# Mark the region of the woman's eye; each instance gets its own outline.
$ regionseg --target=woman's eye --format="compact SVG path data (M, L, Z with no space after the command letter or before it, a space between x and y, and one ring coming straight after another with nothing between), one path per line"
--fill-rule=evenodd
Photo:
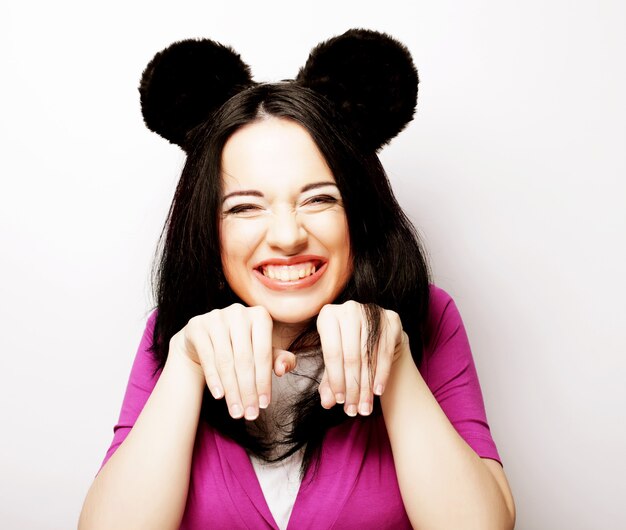
M338 202L336 201L338 200L334 197L329 195L318 195L320 196L315 196L307 200L304 204L307 205L312 204L310 205L321 204L330 204Z
M239 214L254 213L262 208L260 206L253 204L239 204L241 205L236 205L229 209L225 213L226 215L233 214Z

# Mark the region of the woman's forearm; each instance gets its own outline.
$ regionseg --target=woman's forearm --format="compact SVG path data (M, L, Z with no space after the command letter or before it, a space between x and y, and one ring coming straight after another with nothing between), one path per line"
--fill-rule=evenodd
M422 529L508 529L514 526L514 505L507 486L501 487L487 465L465 442L458 434L433 396L413 362L408 348L393 365L389 382L381 399L383 413L391 444L399 484L405 508L413 526Z
M78 525L81 530L101 529L155 529L178 528L183 514L187 496L192 455L204 387L204 377L201 367L182 354L171 353L159 379L136 423L126 439L100 471L87 495Z

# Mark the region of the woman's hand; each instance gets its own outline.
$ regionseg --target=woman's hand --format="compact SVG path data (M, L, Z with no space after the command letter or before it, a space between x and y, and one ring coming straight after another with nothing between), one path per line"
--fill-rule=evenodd
M329 409L336 404L344 404L344 410L349 416L368 415L372 412L374 394L380 396L384 391L393 364L403 353L408 352L408 338L403 329L399 314L390 310L382 310L380 329L380 338L373 351L373 364L374 374L371 378L369 360L367 355L368 323L363 305L354 301L349 301L338 305L328 304L321 309L317 321L317 328L320 336L325 365L325 370L319 388L322 406Z
M296 356L292 353L272 347L272 336L273 322L267 310L261 306L247 307L237 303L223 309L217 309L205 314L193 317L183 329L173 336L170 342L170 354L182 354L201 367L209 390L215 399L220 399L225 397L230 415L237 419L243 417L249 420L255 420L259 413L259 408L265 408L269 405L271 397L271 375L272 369L279 377L296 367Z

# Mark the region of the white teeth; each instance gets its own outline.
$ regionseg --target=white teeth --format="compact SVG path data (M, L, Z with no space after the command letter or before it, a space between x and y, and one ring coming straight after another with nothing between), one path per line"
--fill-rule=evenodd
M267 265L260 268L263 275L271 279L282 281L284 282L295 281L311 275L316 272L316 267L311 263L287 266L273 265Z

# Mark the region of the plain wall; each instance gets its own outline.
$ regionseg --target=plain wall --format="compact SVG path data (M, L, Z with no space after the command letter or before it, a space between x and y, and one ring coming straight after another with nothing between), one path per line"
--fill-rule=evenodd
M421 75L417 119L380 154L398 198L422 234L430 254L435 281L454 296L464 318L476 360L491 427L516 499L519 529L625 529L624 516L626 325L626 185L625 33L626 3L606 0L501 2L440 0L436 2L237 2L216 4L207 2L11 2L0 13L0 392L0 527L26 529L67 529L75 526L84 496L110 442L133 357L151 304L149 278L152 256L183 161L183 153L143 127L136 88L141 71L156 51L181 38L209 37L235 47L260 81L293 77L314 45L353 26L387 31L409 46Z

